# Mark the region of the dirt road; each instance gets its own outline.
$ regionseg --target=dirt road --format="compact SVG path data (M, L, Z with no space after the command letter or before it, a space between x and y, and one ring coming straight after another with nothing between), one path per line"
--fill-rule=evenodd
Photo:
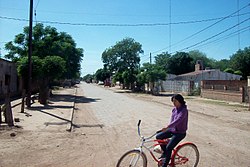
M36 126L36 128L30 129L25 128L20 130L15 129L16 137L9 137L10 131L2 130L0 136L1 141L0 146L0 167L22 166L53 167L61 166L70 167L95 167L103 166L108 167L115 166L118 159L124 152L137 146L138 140L136 125L138 120L142 119L142 132L145 136L150 135L163 126L168 123L172 106L170 100L170 96L153 96L142 94L132 94L112 88L105 88L95 85L82 83L77 88L73 121L74 126L72 132L65 131L68 122L66 118L60 122L47 124L46 129L41 126ZM225 103L187 97L186 99L189 110L189 127L188 134L184 141L191 141L197 144L201 156L199 166L206 167L223 167L225 166L246 167L250 166L250 161L249 157L250 153L250 112L244 107L237 105L230 105ZM156 166L148 155L149 166Z

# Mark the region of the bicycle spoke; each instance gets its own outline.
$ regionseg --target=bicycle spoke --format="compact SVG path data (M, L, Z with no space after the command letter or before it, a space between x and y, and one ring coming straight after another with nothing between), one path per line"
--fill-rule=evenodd
M130 153L131 159L129 166L132 167L136 166L137 163L140 157L140 155L135 153L131 154Z

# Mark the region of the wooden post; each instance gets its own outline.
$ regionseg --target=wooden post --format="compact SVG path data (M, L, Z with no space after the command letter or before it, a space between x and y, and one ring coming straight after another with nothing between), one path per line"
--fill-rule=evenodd
M248 86L247 84L248 97L249 109L248 109L250 112L250 76L248 76Z
M249 98L250 94L250 86L248 86L248 97L249 101L248 99L249 107L248 111L249 110L250 112L250 96Z
M241 94L241 102L245 102L244 97L244 93L245 95L244 91L244 87L240 87L239 89Z
M5 97L5 103L6 109L5 122L10 126L14 126L12 111L11 107L10 94L10 87L9 85L11 84L8 84L8 88L7 93Z
M2 109L0 104L0 126L2 122Z
M22 91L22 98L21 109L21 113L24 113L25 100L26 90L24 88Z

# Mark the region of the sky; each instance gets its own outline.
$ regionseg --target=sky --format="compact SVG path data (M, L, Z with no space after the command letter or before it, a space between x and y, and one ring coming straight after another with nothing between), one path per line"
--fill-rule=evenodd
M84 56L81 65L81 75L94 74L97 69L103 68L103 63L101 57L103 52L125 38L132 38L141 44L144 51L140 56L142 64L150 61L150 54L151 52L153 62L155 56L163 52L167 52L171 54L182 51L187 52L195 50L205 53L208 58L212 58L216 60L228 59L239 50L250 46L250 0L122 0L72 0L33 0L33 26L37 23L42 23L46 26L51 26L56 28L58 32L65 32L72 36L76 43L78 48L83 48L84 52ZM7 52L4 47L6 42L13 41L16 35L23 32L23 28L29 25L29 8L30 0L0 0L0 48L2 59Z

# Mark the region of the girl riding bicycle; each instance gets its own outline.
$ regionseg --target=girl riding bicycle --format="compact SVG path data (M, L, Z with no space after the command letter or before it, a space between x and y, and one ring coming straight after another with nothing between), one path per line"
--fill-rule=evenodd
M163 151L161 158L163 159L163 162L162 167L166 167L169 163L171 156L172 151L177 144L183 139L185 138L187 129L188 121L188 110L186 104L182 95L178 94L177 94L173 96L172 95L171 101L173 102L174 106L172 113L171 120L168 126L163 128L157 133L156 138L157 139L164 139L171 138L167 145L161 145L161 147Z

